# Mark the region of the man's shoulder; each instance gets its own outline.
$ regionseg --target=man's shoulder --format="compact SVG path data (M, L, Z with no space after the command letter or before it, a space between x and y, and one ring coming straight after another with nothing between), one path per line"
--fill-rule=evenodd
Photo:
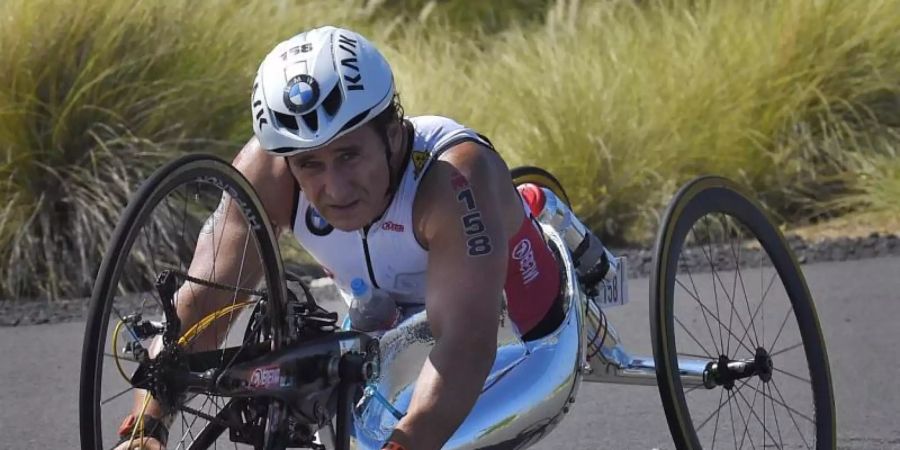
M443 203L455 204L457 191L462 189L463 185L473 185L480 189L499 190L500 187L512 186L508 168L500 155L483 143L470 140L453 145L434 160L420 183L416 200L419 206L427 209L435 207L441 208Z
M414 130L414 149L421 151L439 151L447 149L462 140L481 140L478 133L473 129L453 119L442 116L429 115L425 116L407 117Z
M430 129L453 128L464 127L460 122L448 117L437 115L422 115L420 116L407 116L406 119L412 123L418 129Z

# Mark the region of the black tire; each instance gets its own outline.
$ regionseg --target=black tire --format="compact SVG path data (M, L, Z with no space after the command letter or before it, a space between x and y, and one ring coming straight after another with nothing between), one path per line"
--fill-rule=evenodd
M569 198L560 181L547 170L533 166L519 166L510 170L510 174L513 181L514 187L524 183L533 183L549 189L559 198L563 200L566 205L571 205Z
M221 192L227 191L240 207L227 209L239 211L251 230L245 242L253 242L262 265L262 276L265 286L268 320L264 320L275 347L283 345L286 332L282 311L286 301L284 271L274 231L260 201L250 183L227 162L212 156L192 154L173 161L157 170L141 187L130 202L117 226L95 281L84 339L79 398L79 417L82 449L109 449L118 439L115 434L115 428L109 429L110 417L101 418L101 414L116 415L119 421L127 415L128 410L112 411L101 406L105 363L108 372L114 361L105 352L109 344L110 314L123 315L118 306L114 311L113 303L119 301L123 290L137 286L148 289L146 281L128 279L133 278L131 262L136 261L131 255L140 248L151 250L165 247L178 251L177 246L190 240L190 234L184 231L190 221L186 199L183 209L181 237L174 243L154 225L154 211L176 210L170 203L183 189L185 199L199 197L201 187L221 197ZM214 441L224 431L224 427L209 427L200 434ZM146 295L140 307L143 311L149 300L153 293ZM186 187L195 185L197 190L196 196ZM166 236L158 242L153 240L154 236ZM158 260L152 259L154 270Z
M679 190L666 211L656 240L651 285L650 320L659 391L672 437L678 449L699 449L710 444L705 440L710 434L715 448L740 447L748 437L774 447L785 448L784 436L793 437L795 430L800 448L836 449L836 421L832 383L824 338L807 284L795 257L781 234L758 204L733 183L723 178L709 176L696 179ZM751 349L772 367L762 370L768 373L714 386L696 386L686 390L678 364L679 356L703 361L725 356L730 361L752 359ZM703 270L709 269L716 310L701 299L695 277L701 266L691 264L690 257L703 262ZM755 259L759 273L759 300L752 313L750 304L756 276L743 276L741 265L746 261L751 267ZM795 318L797 345L780 349L779 340L792 334L786 326L791 315ZM766 323L774 316L777 328L781 314L771 314L774 309L787 309L777 333L766 335ZM729 414L734 440L717 443L718 432L727 433ZM785 300L777 303L773 300L776 277L783 287ZM812 402L813 413L808 416L796 408ZM728 240L728 245L713 245L715 235ZM742 393L748 385L753 392L751 401ZM757 395L762 398L762 414L758 414ZM809 379L793 373L808 369ZM759 245L745 245L746 238L753 238ZM708 416L704 405L716 405ZM782 391L778 385L797 387ZM687 353L692 346L700 348L693 353ZM724 261L730 254L734 264ZM722 303L728 311L720 309L720 294ZM727 392L727 411L723 399ZM772 272L766 287L767 272ZM718 322L718 340L714 330ZM774 335L770 346L766 339ZM737 413L742 419L735 423ZM798 398L804 401L789 403Z

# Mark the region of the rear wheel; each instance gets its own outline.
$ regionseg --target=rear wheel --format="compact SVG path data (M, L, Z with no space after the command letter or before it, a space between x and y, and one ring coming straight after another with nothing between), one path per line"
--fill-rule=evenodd
M651 285L651 325L658 386L672 436L679 449L722 448L780 448L833 449L836 445L834 398L827 354L815 307L802 272L782 235L756 203L731 181L716 177L702 177L686 185L677 194L667 210L657 238ZM686 367L688 359L706 364L702 382L679 369Z
M518 186L525 183L532 183L549 189L567 205L571 204L569 199L560 181L547 170L533 166L520 166L510 170L510 174L513 181L514 186Z
M152 359L160 348L185 352L200 351L193 346L202 339L212 343L203 349L220 355L211 364L225 369L234 361L235 353L226 354L225 347L242 348L263 341L269 341L273 350L283 345L287 336L283 310L286 296L282 264L273 229L250 183L229 164L217 158L203 155L188 155L162 167L147 180L129 204L118 225L94 285L83 350L80 393L80 421L82 449L112 449L118 441L117 427L140 399L131 383L143 351ZM231 449L235 430L225 433L230 423L256 423L264 431L267 417L280 414L266 405L209 395L162 392L170 406L168 448L204 448L225 444ZM175 304L189 293L198 307L207 310L197 326L175 325ZM239 246L242 263L236 273L226 274L216 268L218 253L223 246ZM205 236L205 242L212 242L213 251L207 253L209 273L188 275L199 236ZM168 291L153 280L167 272L171 285ZM229 235L242 237L223 243L224 227L239 226ZM258 448L261 436L242 436ZM237 432L248 434L251 427Z

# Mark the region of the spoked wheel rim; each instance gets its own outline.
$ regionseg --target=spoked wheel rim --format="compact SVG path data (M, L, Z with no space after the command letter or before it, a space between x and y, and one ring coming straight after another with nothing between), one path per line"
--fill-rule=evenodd
M660 392L673 438L679 448L835 448L833 393L823 337L806 283L784 239L757 205L726 179L706 176L682 188L670 206L658 239L654 274L651 283L655 297L651 303L651 321ZM678 373L678 360L706 363L702 377Z
M159 170L142 186L123 215L102 265L94 289L83 354L80 402L80 417L83 448L112 448L119 439L115 430L134 403L134 389L130 384L139 356L127 349L138 345L146 349L163 346L159 338L143 338L149 325L161 326L166 314L167 302L149 280L163 272L187 273L194 256L193 251L199 235L211 237L216 251L224 243L215 236L222 228L204 220L212 215L221 223L230 223L236 217L249 230L238 244L249 263L228 277L213 269L195 283L180 277L175 302L188 290L203 290L203 283L219 285L204 299L218 298L208 307L209 327L191 334L189 326L181 327L178 344L187 353L199 350L194 345L209 336L218 343L223 368L229 364L222 349L265 340L276 348L283 342L284 326L280 320L256 320L255 325L247 322L254 311L263 311L271 317L283 317L279 310L285 299L282 265L272 229L249 183L227 163L212 157L192 155L169 164ZM194 392L178 394L180 408L172 417L167 448L240 448L231 442L225 424L230 416L248 413L247 401L235 403L232 399ZM218 252L214 251L208 266L214 267ZM266 306L262 310L257 307L261 300ZM142 319L130 320L137 312Z

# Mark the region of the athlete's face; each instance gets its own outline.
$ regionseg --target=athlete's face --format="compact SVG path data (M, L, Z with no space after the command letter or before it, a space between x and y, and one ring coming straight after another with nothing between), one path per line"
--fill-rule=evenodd
M390 179L383 141L372 125L365 125L340 137L324 147L288 157L290 169L307 198L329 224L340 230L349 231L362 228L370 223L383 212L389 199L386 195Z

